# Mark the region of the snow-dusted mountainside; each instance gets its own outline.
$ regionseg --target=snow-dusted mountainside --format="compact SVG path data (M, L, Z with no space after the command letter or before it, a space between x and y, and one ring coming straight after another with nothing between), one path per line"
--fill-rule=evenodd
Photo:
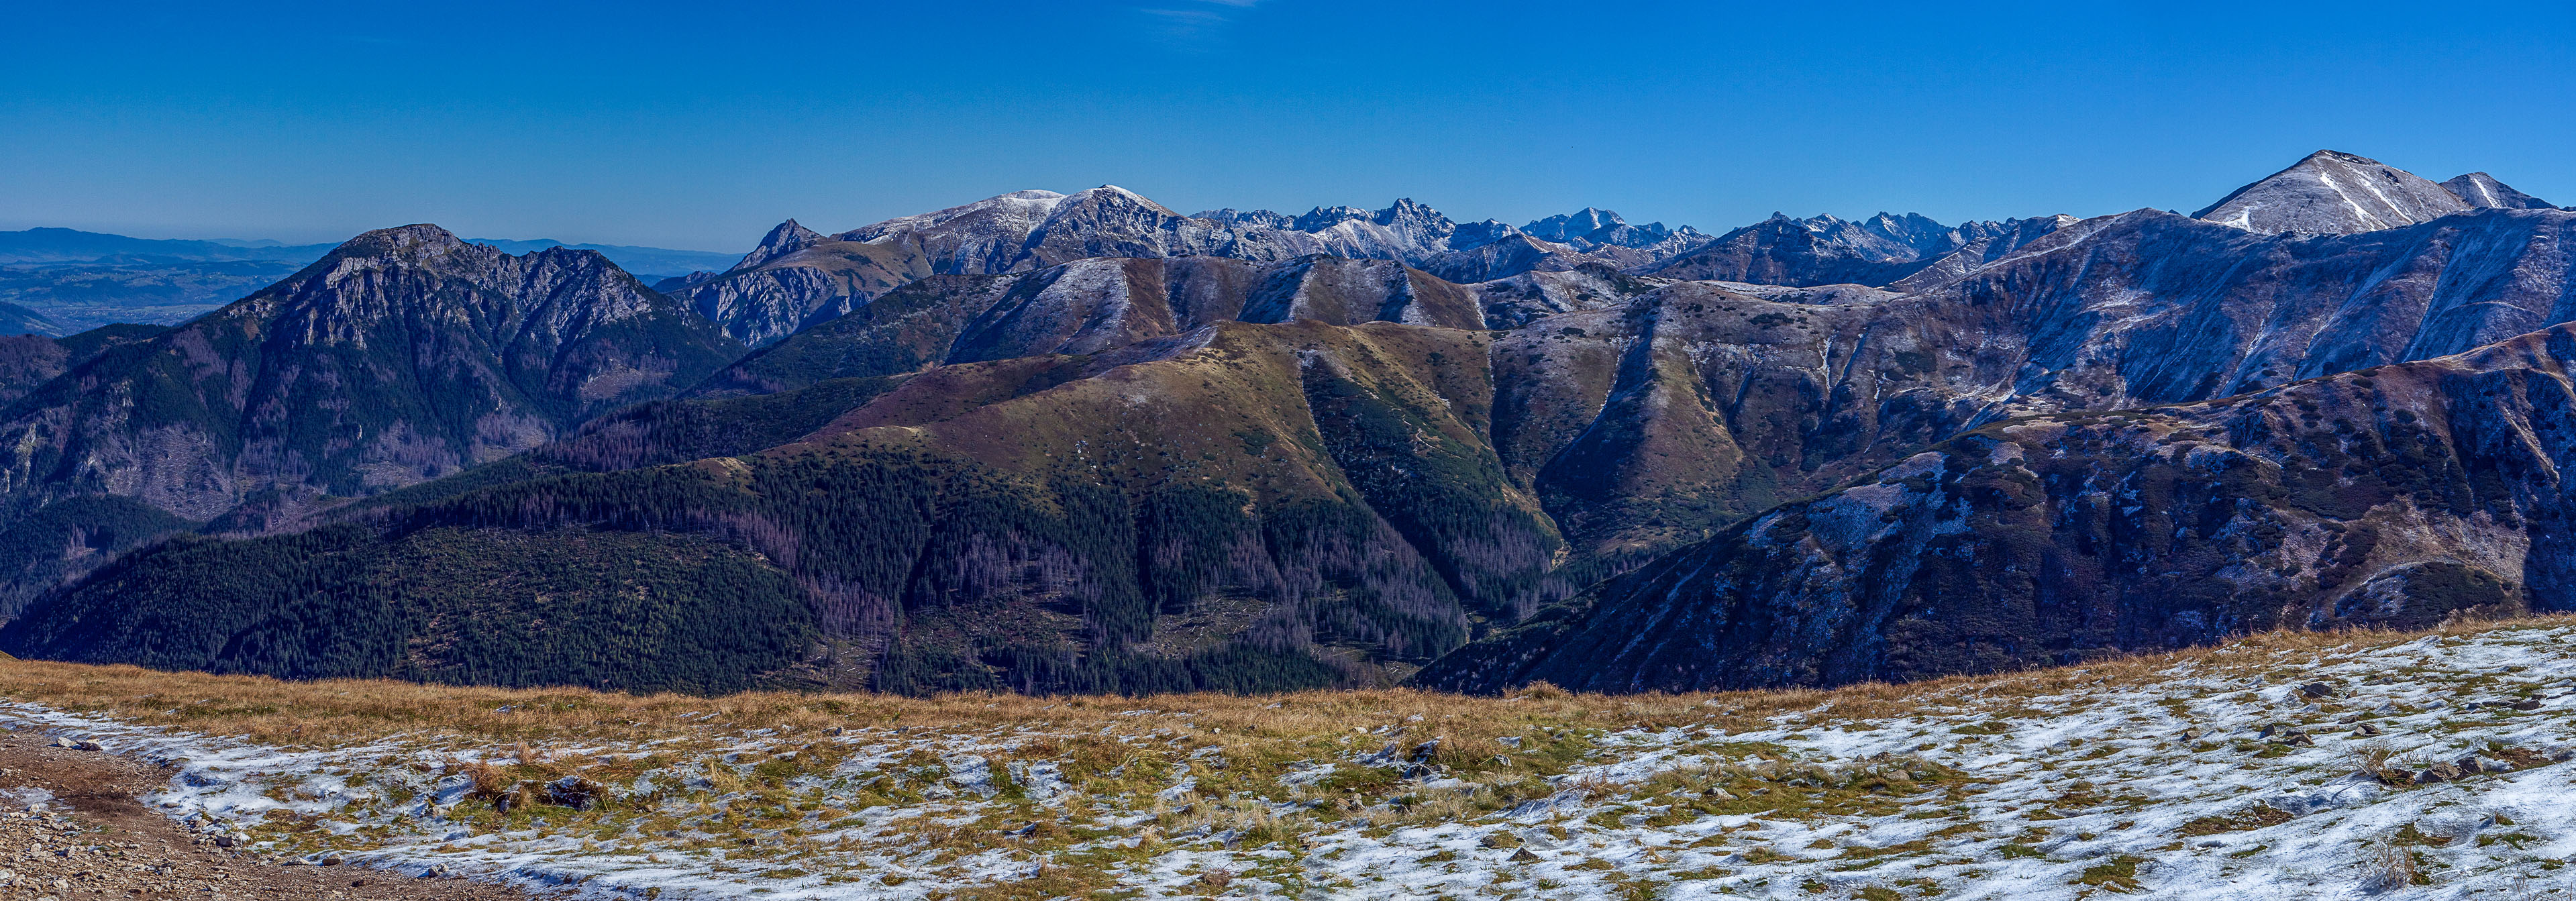
M263 860L338 867L344 877L463 877L600 897L842 899L1087 896L1396 899L1463 897L2076 901L2122 895L2175 899L2550 898L2575 850L2576 626L2546 620L2422 635L2266 636L2238 647L1977 679L1823 692L1607 697L1542 689L1500 700L1381 691L1121 700L758 695L713 700L553 691L448 693L402 684L342 682L322 686L22 663L0 725L62 745L57 754L130 754L171 767L165 788L144 798L211 841Z
M1588 207L1576 213L1554 216L1532 222L1519 230L1536 238L1567 245L1578 251L1588 252L1605 247L1624 247L1669 257L1707 243L1711 238L1686 225L1674 230L1657 221L1641 226L1630 224L1616 212Z
M1625 268L1652 265L1705 244L1708 237L1688 227L1632 226L1613 213L1593 209L1532 224L1565 240L1546 239L1499 221L1460 223L1408 198L1376 211L1344 206L1317 208L1295 217L1266 210L1217 210L1186 217L1121 187L1107 186L1068 195L1045 191L1020 191L938 211L894 219L827 236L784 222L734 268L666 283L662 289L683 297L737 338L755 346L776 340L807 324L839 315L918 277L936 274L970 275L1026 272L1087 258L1208 256L1271 264L1315 255L1400 262L1464 284L1536 270L1567 271L1590 263Z
M1997 258L2073 220L2063 216L1970 223L1951 228L1916 214L1881 214L1856 222L1827 215L1795 220L1776 212L1769 220L1729 232L1666 261L1633 266L1632 271L1666 278L1756 283L1803 287L1847 283L1880 287L1932 267L1960 273Z
M1378 212L1346 207L1320 208L1293 220L1266 212L1219 211L1211 218L1182 216L1133 192L1108 185L1070 195L1026 190L925 214L898 218L824 237L786 222L732 270L668 286L740 339L755 345L776 341L806 324L840 315L910 281L927 275L976 275L1026 272L1093 257L1158 258L1208 256L1271 264L1315 255L1420 263L1450 251L1456 226L1438 212L1406 199Z
M2476 206L2444 186L2369 158L2321 149L2288 168L2240 188L2192 216L2260 233L2349 234L2413 225Z
M1257 263L1217 257L1089 258L1029 272L1002 275L936 276L910 284L836 319L809 328L744 357L699 388L701 394L763 393L798 388L829 379L897 375L933 366L1052 354L1088 354L1181 335L1222 322L1282 323L1301 320L1343 325L1382 321L1461 329L1485 328L1476 288L1452 284L1394 261L1349 259L1318 255L1281 262Z
M2553 209L2553 205L2504 184L2484 172L2474 172L2455 177L2439 184L2471 207L2505 209Z

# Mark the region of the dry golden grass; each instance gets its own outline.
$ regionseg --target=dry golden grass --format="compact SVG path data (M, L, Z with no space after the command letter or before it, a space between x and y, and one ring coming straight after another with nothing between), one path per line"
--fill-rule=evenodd
M567 689L508 689L362 680L286 681L273 679L0 658L0 698L287 747L335 747L392 737L441 738L493 748L526 768L544 763L549 743L643 739L698 732L775 729L788 736L857 727L967 734L1043 724L1058 737L1031 752L1076 757L1130 753L1124 745L1083 735L1180 732L1253 759L1315 740L1357 745L1439 738L1438 761L1457 767L1505 753L1504 737L1576 730L1683 728L1719 734L1773 728L1773 718L1813 711L1820 727L1916 715L1945 696L2005 699L2062 693L2087 686L2142 684L2185 662L2211 673L2269 671L2280 651L2380 646L2432 634L2466 634L2500 628L2576 624L2576 615L2463 624L2418 633L2281 631L2243 636L2224 646L2106 659L2074 666L1991 676L1953 677L1916 683L1700 694L1589 695L1569 693L1543 684L1502 699L1403 689L1316 691L1271 695L1188 694L1141 697L1034 697L1004 694L953 694L922 698L867 694L747 693L716 698ZM1190 714L1186 717L1120 715L1135 710Z

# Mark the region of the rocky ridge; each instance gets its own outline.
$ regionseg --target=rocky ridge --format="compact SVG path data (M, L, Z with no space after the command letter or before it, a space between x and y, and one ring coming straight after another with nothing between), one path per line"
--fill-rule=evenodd
M1690 251L1661 261L1628 266L1639 274L1679 279L1745 282L1805 287L1847 283L1881 287L1931 267L1958 274L2005 254L2074 220L2062 216L2000 222L1974 222L1952 228L1911 213L1901 217L1884 213L1856 223L1827 215L1802 220L1775 213L1770 220L1726 233Z
M1021 191L929 213L894 219L827 236L784 222L733 270L676 281L664 286L753 346L776 340L807 324L847 312L903 284L928 275L986 275L1033 271L1081 259L1213 256L1255 263L1278 263L1314 256L1402 262L1455 282L1485 281L1536 269L1565 270L1597 262L1621 268L1650 264L1706 243L1706 236L1688 228L1633 227L1607 211L1587 210L1592 229L1576 236L1561 222L1532 223L1569 240L1551 242L1499 221L1461 224L1408 198L1376 211L1347 207L1320 207L1295 217L1268 211L1217 210L1185 217L1123 188L1105 186L1069 195L1045 191Z

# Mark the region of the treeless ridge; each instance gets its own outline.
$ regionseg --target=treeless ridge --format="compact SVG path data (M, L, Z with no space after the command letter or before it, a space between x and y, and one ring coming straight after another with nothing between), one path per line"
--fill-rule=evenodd
M2467 634L2506 626L2563 624L2576 616L2557 615L2502 621L2459 622L2423 632L2283 631L2245 635L2226 645L2106 659L2071 666L1998 675L1958 676L1905 684L1870 683L1834 688L1633 695L1572 694L1541 682L1507 697L1476 697L1409 689L1327 690L1260 695L1173 694L1138 697L959 693L922 697L853 693L749 692L713 698L662 693L645 695L578 689L513 689L367 680L286 681L268 678L0 658L0 698L285 747L333 747L399 735L510 743L648 738L714 729L773 728L790 731L859 727L977 730L1042 720L1064 727L1144 732L1168 726L1118 714L1139 709L1189 713L1208 743L1242 747L1411 722L1409 735L1442 738L1442 758L1478 759L1499 749L1494 740L1537 725L1583 729L1684 726L1720 732L1759 730L1772 717L1824 707L1835 721L1854 723L1907 715L1944 695L2033 696L2087 684L2134 684L2185 662L2221 672L2234 663L2261 668L2274 650L2391 643L2431 634Z

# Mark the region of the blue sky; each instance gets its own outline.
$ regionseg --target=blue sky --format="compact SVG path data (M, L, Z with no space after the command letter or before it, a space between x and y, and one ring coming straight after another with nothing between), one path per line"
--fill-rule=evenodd
M1525 220L1590 205L1716 232L1782 210L1795 215L1917 211L1944 220L2200 206L2321 146L2360 153L2439 179L2477 169L2559 204L2576 201L2576 4L2298 5L2104 2L2035 4L1431 3L1324 0L873 4L274 4L249 12L206 5L32 3L11 12L0 61L0 228L58 225L150 236L334 240L371 227L430 220L468 234L738 251L786 216L829 231L1017 189L1125 185L1177 209L1380 205L1408 195L1463 219Z

